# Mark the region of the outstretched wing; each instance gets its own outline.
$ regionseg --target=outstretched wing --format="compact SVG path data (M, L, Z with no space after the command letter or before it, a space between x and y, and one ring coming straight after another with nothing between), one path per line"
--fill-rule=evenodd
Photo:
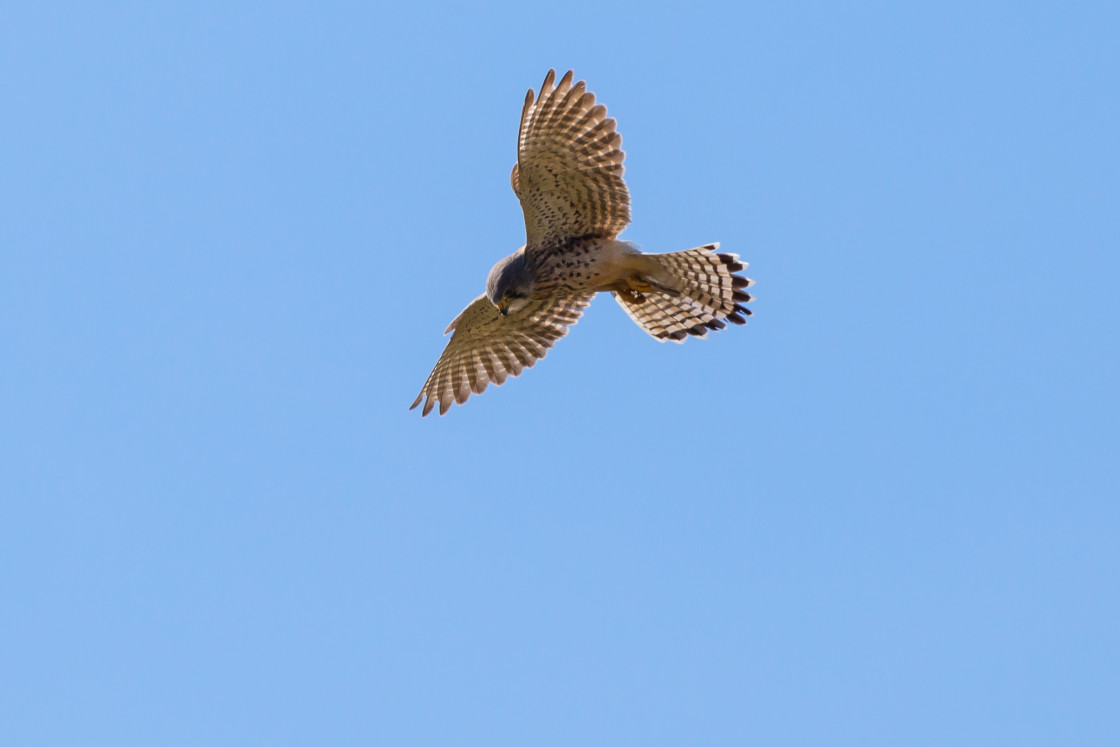
M542 358L554 342L565 335L569 326L575 324L594 294L584 294L533 300L518 312L503 317L484 295L475 299L452 321L445 333L454 330L454 334L410 409L416 408L426 396L422 415L427 416L438 402L441 415L445 414L453 402L464 403L471 393L481 394L491 381L496 385L503 384L509 375L516 376Z
M530 88L525 101L519 130L518 159L511 174L511 184L522 205L526 224L527 251L558 246L570 238L590 237L613 238L630 223L629 196L623 177L624 154L614 118L606 117L606 107L596 103L594 94L587 92L583 80L572 85L573 73L568 71L554 88L555 70L550 70L537 97Z

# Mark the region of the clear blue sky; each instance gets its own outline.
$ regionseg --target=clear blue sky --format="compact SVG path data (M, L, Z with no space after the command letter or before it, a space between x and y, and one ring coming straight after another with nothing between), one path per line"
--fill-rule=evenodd
M193 3L13 4L0 12L0 737L2 745L1015 745L1120 743L1120 312L1120 12L1116 3L819 3L634 5ZM654 343L604 297L536 368L439 419L407 410L443 346L442 329L482 288L490 265L523 243L522 217L508 183L522 98L551 68L574 68L620 121L635 221L623 236L654 252L718 241L750 262L758 297L752 324L680 346Z

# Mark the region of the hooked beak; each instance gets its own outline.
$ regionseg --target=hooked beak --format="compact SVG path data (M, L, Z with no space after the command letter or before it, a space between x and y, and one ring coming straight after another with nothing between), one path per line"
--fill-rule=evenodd
M508 306L503 306L498 308L501 316L505 316L509 313L507 312L509 311Z

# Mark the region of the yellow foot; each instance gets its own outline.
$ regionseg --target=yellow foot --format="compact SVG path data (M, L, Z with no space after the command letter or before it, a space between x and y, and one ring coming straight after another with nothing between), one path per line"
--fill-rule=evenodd
M629 290L637 294L648 293L654 290L654 286L647 282L636 276L633 276L626 279L626 284Z

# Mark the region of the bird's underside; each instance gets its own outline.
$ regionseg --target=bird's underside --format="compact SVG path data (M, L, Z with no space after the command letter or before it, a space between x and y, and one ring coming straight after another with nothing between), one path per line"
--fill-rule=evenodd
M624 155L614 121L581 82L573 84L571 70L554 86L555 72L550 70L537 96L530 88L525 101L518 138L518 156L510 182L522 206L526 225L526 245L494 267L485 293L470 303L444 331L454 333L411 408L422 405L425 417L437 406L444 415L453 402L464 403L471 393L480 394L491 382L498 385L534 364L576 322L596 292L611 292L629 316L653 338L678 342L725 327L725 322L745 324L751 281L737 274L747 266L733 254L719 253L717 243L668 254L644 254L617 236L630 222L628 191L622 178Z

